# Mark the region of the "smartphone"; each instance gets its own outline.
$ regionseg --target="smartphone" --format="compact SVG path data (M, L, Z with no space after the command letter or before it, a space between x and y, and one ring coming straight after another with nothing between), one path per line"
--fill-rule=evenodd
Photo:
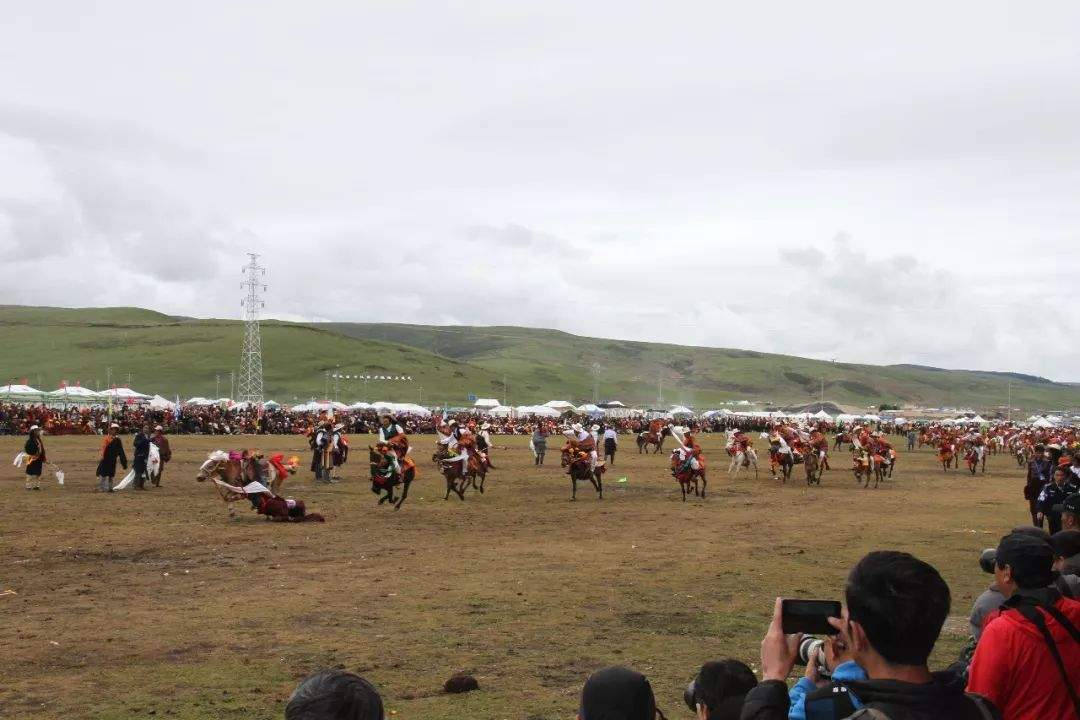
M782 630L786 634L804 633L818 635L835 635L838 631L828 623L828 618L832 617L839 618L841 614L841 605L839 601L815 600L783 599L782 604Z

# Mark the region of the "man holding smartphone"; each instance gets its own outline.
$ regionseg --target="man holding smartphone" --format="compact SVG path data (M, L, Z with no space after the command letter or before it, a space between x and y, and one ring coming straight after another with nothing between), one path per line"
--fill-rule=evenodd
M951 597L948 586L934 567L904 552L880 551L867 554L850 572L845 590L846 606L839 617L828 620L836 632L835 642L843 645L852 660L865 670L869 680L834 683L831 695L853 694L863 707L852 712L842 702L831 703L835 718L886 720L890 718L909 720L991 720L1001 717L992 704L981 696L968 694L949 678L931 673L927 663L950 608ZM742 720L787 720L789 713L789 694L785 681L797 661L801 633L785 634L783 624L783 601L777 597L772 622L762 642L761 654L763 682L748 693L742 712Z

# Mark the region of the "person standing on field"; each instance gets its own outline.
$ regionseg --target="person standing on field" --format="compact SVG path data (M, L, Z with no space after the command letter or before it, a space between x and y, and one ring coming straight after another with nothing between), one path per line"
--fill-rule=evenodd
M154 487L159 487L166 463L171 460L171 451L168 439L164 434L163 426L157 425L155 429L151 442L158 447L160 459L159 471L153 482Z
M113 492L112 483L116 473L116 465L118 460L124 469L127 470L127 458L121 441L118 436L119 428L118 424L112 422L103 440L98 467L96 473L99 484L97 489L101 492Z
M29 430L27 439L23 449L26 456L26 464L25 473L27 490L40 490L40 478L46 458L45 448L40 427L36 425L32 425Z
M617 434L615 430L611 425L607 425L603 432L604 460L606 461L610 458L611 465L614 466L615 455L617 448Z

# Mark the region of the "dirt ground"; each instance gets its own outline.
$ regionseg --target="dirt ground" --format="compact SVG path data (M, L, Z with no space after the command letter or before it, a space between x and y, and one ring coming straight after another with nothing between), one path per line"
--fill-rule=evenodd
M680 692L703 661L732 656L756 666L758 647L775 595L839 599L848 566L869 549L895 548L909 551L939 567L953 591L953 614L935 658L943 666L961 645L971 601L989 582L976 565L979 551L1026 517L1022 473L1008 456L990 457L987 475L943 474L929 450L902 454L894 480L878 490L855 488L847 456L837 456L819 488L798 480L781 487L763 474L729 479L720 436L702 436L711 480L707 499L682 502L664 456L622 452L608 475L604 501L587 488L573 504L556 456L536 469L524 438L499 438L486 495L443 501L442 480L429 463L430 435L413 438L422 474L401 511L376 506L366 475L366 437L353 437L354 457L340 485L315 488L305 471L286 484L286 491L327 516L327 524L272 524L247 511L232 522L214 490L193 480L198 465L211 449L244 445L306 457L303 439L176 437L162 488L140 493L93 493L98 438L47 438L49 457L67 473L64 487L48 476L42 492L25 492L21 472L9 463L23 441L0 437L0 611L5 635L0 664L0 716L7 718L281 718L285 700L301 678L318 669L340 666L364 674L380 688L391 717L536 720L574 717L581 684L591 671L609 664L628 664L650 676L661 707L672 718L689 717ZM441 683L459 669L475 673L482 689L469 695L445 696Z

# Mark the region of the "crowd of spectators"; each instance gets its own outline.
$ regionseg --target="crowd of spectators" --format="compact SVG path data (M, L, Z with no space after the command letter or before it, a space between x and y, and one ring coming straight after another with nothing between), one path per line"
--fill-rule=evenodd
M943 670L931 671L930 658L953 604L951 590L935 567L905 552L875 550L858 561L848 574L840 615L827 620L834 630L818 643L804 643L802 635L785 632L782 599L777 597L760 649L761 680L743 661L732 658L704 663L683 695L685 703L698 720L805 720L854 718L872 720L1066 720L1080 717L1080 602L1073 593L1080 582L1080 510L1071 513L1070 528L1051 536L1038 528L1015 528L979 560L995 574L990 607L981 596L973 613L980 612L974 638L958 660ZM374 684L345 670L323 671L303 681L286 704L285 720L385 720L384 704ZM579 720L665 720L647 677L630 668L614 666L598 669L585 680L577 710ZM787 680L797 665L806 665L801 679L790 688Z

